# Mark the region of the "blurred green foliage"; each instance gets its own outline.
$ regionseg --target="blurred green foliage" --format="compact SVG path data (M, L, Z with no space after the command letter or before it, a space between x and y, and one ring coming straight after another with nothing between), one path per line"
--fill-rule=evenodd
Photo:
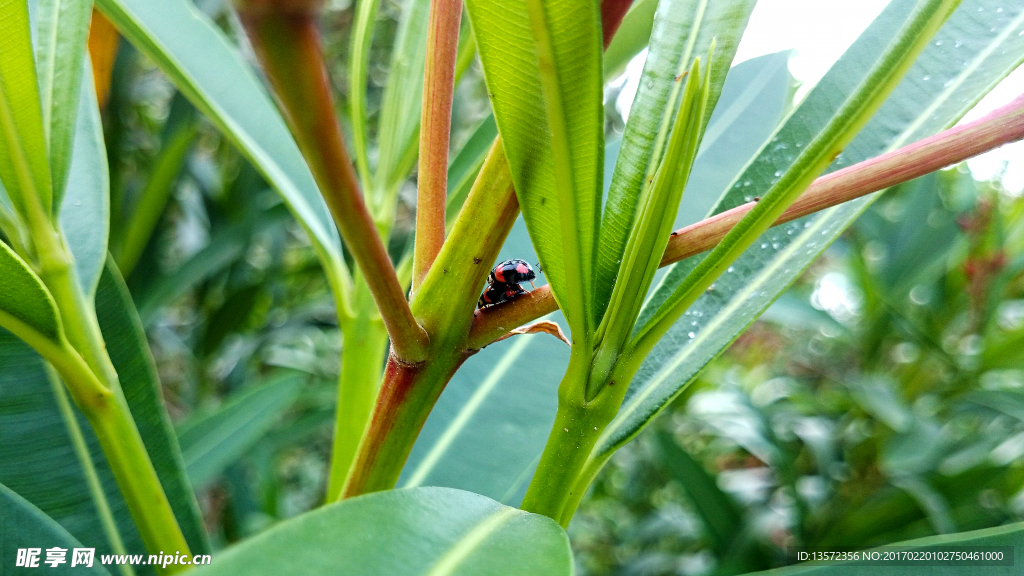
M963 167L923 177L885 193L804 275L637 440L616 454L581 507L570 530L582 574L737 574L786 564L786 545L859 547L999 525L1024 519L1024 344L1024 199L1004 192L997 183L976 182Z

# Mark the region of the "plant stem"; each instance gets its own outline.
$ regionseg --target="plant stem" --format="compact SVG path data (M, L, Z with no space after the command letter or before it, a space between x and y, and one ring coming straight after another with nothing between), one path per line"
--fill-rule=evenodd
M65 423L72 446L79 462L103 530L114 554L123 555L127 553L94 464L77 419L69 401L66 391L58 373L50 364L44 364L59 411ZM123 576L134 576L134 569L126 564L118 567Z
M431 333L439 335L432 343L432 357L425 362L406 366L393 357L389 359L372 417L365 431L341 498L394 487L418 434L437 399L456 370L475 350L466 350L465 341L473 316L473 309L488 272L518 215L518 204L511 183L511 176L499 141L492 148L445 244L415 297L412 308Z
M602 0L600 8L601 12L603 43L604 49L608 48L624 17L632 4L633 0Z
M273 88L285 118L315 178L343 238L367 282L391 339L396 357L405 364L423 361L426 357L429 338L413 317L389 256L361 194L359 184L344 144L334 111L333 99L313 14L303 10L288 13L287 8L268 8L261 2L241 2L239 14L256 53Z
M396 484L402 469L426 419L448 380L469 355L456 353L413 365L405 365L390 357L387 364L374 410L363 437L340 497L345 498L393 488Z
M462 0L431 0L425 62L423 99L419 145L419 165L414 256L412 287L413 293L418 288L444 243L445 229L445 210L449 144L454 80L462 7Z
M894 151L826 175L815 180L773 225L779 225L919 177L1014 141L1024 138L1024 95L1010 103L973 122L947 130ZM477 314L468 344L472 348L482 348L510 330L555 311L558 307L548 287L544 286L505 305L482 311ZM734 208L673 232L660 265L666 266L711 249L756 205L755 201Z
M577 480L600 434L614 417L630 381L615 372L600 387L588 386L601 391L597 397L589 401L584 398L591 369L589 354L578 353L579 347L574 344L569 366L559 388L559 402L555 421L539 463L521 506L523 510L545 515L562 524L563 511L573 498ZM568 520L562 526L567 526Z
M83 410L91 424L109 463L144 543L150 553L176 553L189 554L189 547L182 533L150 459L123 395L117 390L108 397L108 401L95 404L88 410ZM186 570L188 566L170 565L163 572L169 574Z
M387 347L387 333L375 312L367 286L361 277L357 277L355 282L354 305L358 316L342 325L343 345L330 473L326 502L332 502L338 499L355 456L361 438L373 410Z

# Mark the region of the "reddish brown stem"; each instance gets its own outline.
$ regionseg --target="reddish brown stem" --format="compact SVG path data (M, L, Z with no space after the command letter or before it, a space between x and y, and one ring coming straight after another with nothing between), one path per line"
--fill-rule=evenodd
M974 122L950 129L894 151L829 174L814 181L803 194L773 225L779 225L810 214L922 176L1024 137L1024 95ZM556 310L557 306L548 286L544 286L506 304L481 311L476 316L469 340L469 348L480 348L492 342L510 330ZM665 266L713 248L757 203L750 202L673 232L660 266Z
M391 339L395 354L405 363L426 359L428 340L427 334L415 321L386 249L363 200L354 168L345 147L335 114L332 94L315 23L314 13L307 10L309 2L260 0L253 2L239 2L239 13L254 49L273 88L283 114L315 178L343 239L365 277Z
M623 19L632 4L633 0L602 0L601 5L601 11L603 42L605 49L609 46Z
M441 249L445 235L445 211L449 144L454 77L462 8L462 0L432 0L429 19L419 149L418 187L412 288L415 293Z

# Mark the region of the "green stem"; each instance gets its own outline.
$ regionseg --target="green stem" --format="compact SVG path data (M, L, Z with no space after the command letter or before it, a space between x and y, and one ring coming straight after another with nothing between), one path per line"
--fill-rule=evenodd
M330 474L326 502L332 502L338 499L355 456L362 435L373 410L387 347L387 333L375 312L372 299L362 277L356 279L354 301L357 317L342 325L343 345Z
M559 401L555 421L538 465L521 506L523 510L547 516L561 523L564 509L573 498L577 480L600 434L614 417L628 384L628 380L617 380L614 373L595 399L588 401L584 398L591 369L591 355L577 352L578 346L574 345L568 368L559 387Z
M45 364L46 372L60 412L65 423L73 449L78 459L103 530L115 555L126 555L127 553L91 456L63 385L55 369L51 365ZM123 576L134 576L134 571L131 565L126 564L117 566Z
M109 401L95 404L88 410L83 410L90 421L147 549L151 553L175 553L190 554L189 548L167 499L123 395L118 391L109 397ZM163 572L169 574L186 570L188 566L170 565Z
M189 553L189 549L124 398L117 374L109 358L94 307L84 293L78 280L71 254L62 235L55 229L37 204L29 213L29 224L39 263L39 275L51 293L57 306L66 336L58 345L27 339L53 366L61 376L79 407L90 421L142 538L151 553L176 552ZM175 565L166 569L164 573L172 573L187 568Z

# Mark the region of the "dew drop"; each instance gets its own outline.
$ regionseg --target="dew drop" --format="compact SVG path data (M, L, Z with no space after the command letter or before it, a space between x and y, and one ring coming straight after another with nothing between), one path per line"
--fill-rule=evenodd
M777 250L780 246L780 243L776 242L773 242L772 244L772 248Z
M734 272L734 266L729 266L727 270L727 273L731 273Z
M688 337L691 339L695 337L695 332L692 332L692 331L688 333Z
M954 48L960 48L963 44L963 42L959 40L957 40L956 42L955 40Z
M926 75L921 79L924 81L928 81L932 78L931 77L930 75Z
M781 170L776 170L778 171L775 171L774 175L776 178L781 177L783 173Z
M768 245L767 243L762 243L760 247L762 248L760 249L765 249L769 246Z
M744 196L744 202L749 202L753 201L753 197L749 195Z
M748 187L752 185L752 182L749 180L747 180L743 182L743 186L746 187Z
M933 44L936 46L942 46L943 42L942 40L938 40Z
M955 79L951 78L945 82L943 86L944 87L948 87L952 85Z

